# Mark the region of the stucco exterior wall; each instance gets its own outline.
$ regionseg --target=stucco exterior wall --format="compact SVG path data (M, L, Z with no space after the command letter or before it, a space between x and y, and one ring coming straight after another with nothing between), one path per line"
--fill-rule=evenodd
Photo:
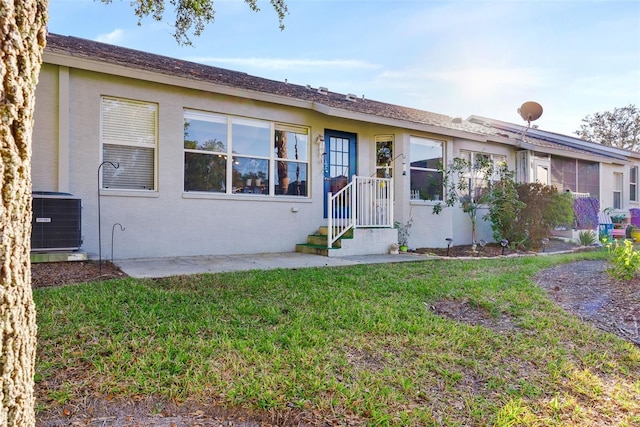
M58 67L43 64L40 73L34 115L35 124L32 139L32 191L59 191L58 180L58 119L59 115L58 108Z

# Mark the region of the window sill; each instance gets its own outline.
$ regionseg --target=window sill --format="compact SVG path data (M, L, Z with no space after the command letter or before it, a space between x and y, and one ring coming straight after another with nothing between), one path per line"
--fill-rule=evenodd
M443 201L431 200L414 199L410 199L410 203L413 205L428 205L430 206L435 205L439 203L443 203Z
M235 194L217 193L195 192L182 192L182 199L194 199L217 200L236 201L283 202L290 203L294 202L301 203L311 203L312 199L308 197L282 196L277 196L254 194L240 194L242 195Z
M99 196L130 197L158 198L160 194L156 191L150 190L126 190L104 189L100 189Z

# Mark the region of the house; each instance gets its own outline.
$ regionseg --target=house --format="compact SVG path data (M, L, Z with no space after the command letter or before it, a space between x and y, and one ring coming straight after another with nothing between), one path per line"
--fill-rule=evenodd
M410 247L442 247L450 237L457 244L470 243L470 223L459 208L447 208L439 215L432 214L433 205L443 198L442 179L437 167L457 156L487 155L495 161L505 161L523 181L540 180L574 192L587 192L600 198L602 205L623 209L637 205L638 155L535 129L524 134L525 127L474 116L466 120L329 91L323 87L302 86L73 37L49 34L36 94L35 127L33 137L32 183L34 195L70 194L81 204L81 250L93 257L113 251L116 258L243 254L293 251L298 244L314 240L321 225L333 235L336 229L353 238L343 240L342 248L328 251L329 255L385 253L398 236L392 223L413 220ZM34 224L55 229L55 221L34 215ZM491 238L490 227L485 222L479 226L478 237Z

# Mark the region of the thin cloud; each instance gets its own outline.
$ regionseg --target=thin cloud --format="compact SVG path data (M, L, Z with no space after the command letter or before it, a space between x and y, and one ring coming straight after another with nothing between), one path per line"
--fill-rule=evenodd
M547 73L542 69L498 67L470 67L466 68L434 71L426 71L419 69L412 69L397 71L385 71L378 76L378 80L396 87L405 87L428 86L432 84L443 84L470 97L483 97L502 91L506 88L522 88L543 87L548 85Z
M207 57L191 57L186 59L191 61L208 64L226 64L235 66L248 67L260 69L279 70L284 70L304 68L309 69L322 68L327 67L345 69L345 70L366 69L372 70L380 68L380 65L358 60L317 60L295 59L254 58L229 58Z
M96 37L94 41L113 44L117 44L121 43L124 38L124 31L121 29L116 29L111 32L106 34L101 34Z

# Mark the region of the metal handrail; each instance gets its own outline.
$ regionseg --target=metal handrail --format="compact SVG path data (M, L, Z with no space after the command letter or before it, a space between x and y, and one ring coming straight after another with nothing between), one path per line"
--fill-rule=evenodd
M393 181L389 178L383 178L359 176L353 175L351 182L334 194L328 192L327 214L328 228L327 247L331 248L336 241L352 228L363 228L368 227L393 228Z

